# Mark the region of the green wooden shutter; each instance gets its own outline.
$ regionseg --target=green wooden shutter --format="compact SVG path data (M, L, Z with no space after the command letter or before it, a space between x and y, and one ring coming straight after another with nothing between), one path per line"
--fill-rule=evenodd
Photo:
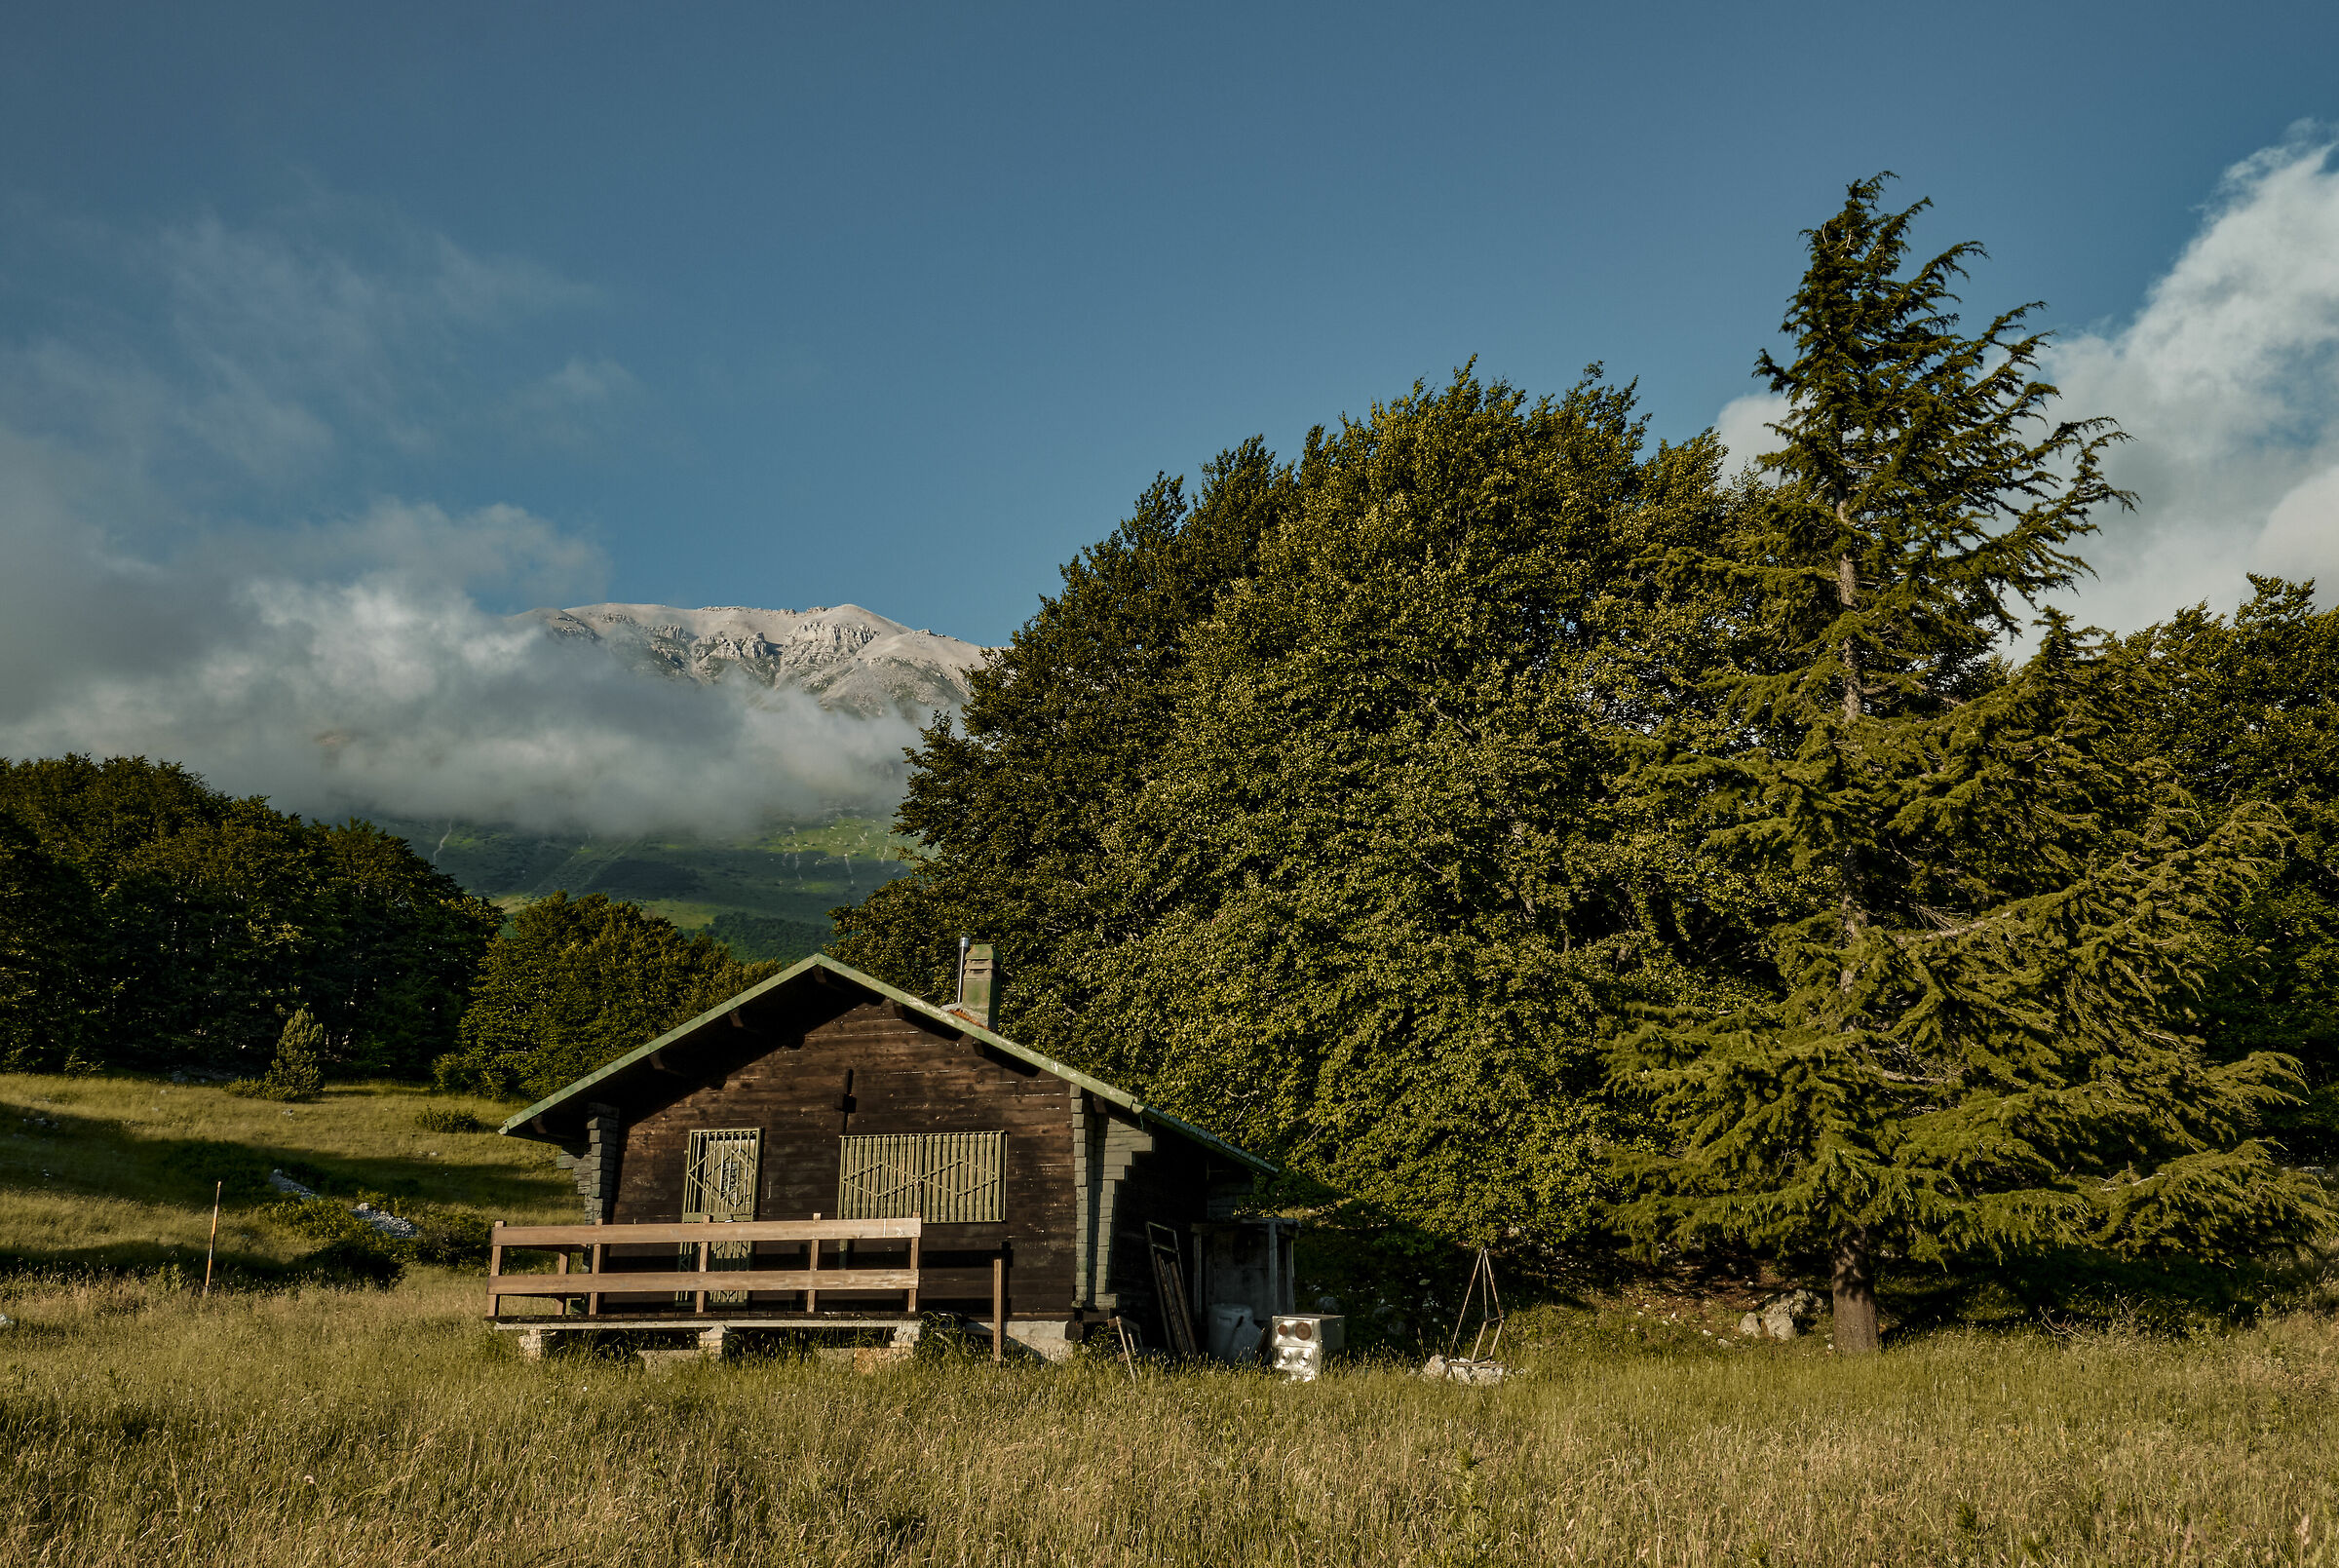
M755 1218L758 1187L760 1130L753 1128L693 1129L687 1140L682 1219L686 1222L744 1222ZM748 1267L753 1248L751 1242L725 1242L711 1245L708 1264L710 1272ZM709 1291L709 1307L743 1307L749 1301L747 1291ZM682 1243L677 1248L677 1268L686 1273L696 1268L696 1244ZM675 1296L677 1306L688 1306L694 1298L684 1291Z
M992 1222L1002 1218L1001 1177L1004 1132L939 1133L927 1137L926 1201L925 1218L939 1223Z
M837 1216L844 1219L922 1217L932 1223L995 1222L1002 1218L1003 1131L929 1134L850 1135L841 1137Z
M837 1215L842 1219L906 1218L917 1213L924 1168L920 1138L914 1135L864 1135L840 1138L840 1171Z

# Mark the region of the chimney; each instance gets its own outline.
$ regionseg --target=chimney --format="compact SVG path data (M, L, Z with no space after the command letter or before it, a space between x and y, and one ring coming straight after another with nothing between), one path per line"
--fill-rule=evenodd
M992 945L985 943L975 943L962 936L958 1000L954 1010L983 1028L992 1027L996 977Z

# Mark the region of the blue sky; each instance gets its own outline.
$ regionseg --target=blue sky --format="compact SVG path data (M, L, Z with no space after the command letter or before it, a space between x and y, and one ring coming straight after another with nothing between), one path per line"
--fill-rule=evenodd
M1847 180L1884 168L1937 204L1928 242L1981 238L1994 253L1969 293L1977 309L2037 297L2070 340L2064 380L2158 440L2130 472L2157 486L2138 521L2097 548L2106 577L2082 607L2132 625L2201 594L2230 602L2246 564L2306 571L2339 521L2339 287L2320 242L2339 237L2339 7L2330 4L1515 7L12 6L0 76L0 528L20 565L0 588L12 663L104 628L150 650L257 617L251 589L453 595L482 613L593 598L790 607L850 601L979 642L1000 642L1161 468L1182 473L1254 432L1276 446L1466 361L1534 391L1559 391L1591 360L1638 383L1657 435L1687 437L1742 400L1799 266L1797 231L1831 211ZM0 746L56 744L25 715L88 691L60 684L0 711ZM120 649L96 658L130 687L162 670Z

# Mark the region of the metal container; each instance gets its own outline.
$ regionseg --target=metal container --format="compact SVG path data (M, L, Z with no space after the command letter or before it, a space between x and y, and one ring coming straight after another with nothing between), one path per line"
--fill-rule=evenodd
M1314 1315L1279 1315L1273 1319L1267 1364L1274 1372L1289 1381L1312 1381L1321 1375L1328 1356L1340 1349L1345 1341L1344 1317Z

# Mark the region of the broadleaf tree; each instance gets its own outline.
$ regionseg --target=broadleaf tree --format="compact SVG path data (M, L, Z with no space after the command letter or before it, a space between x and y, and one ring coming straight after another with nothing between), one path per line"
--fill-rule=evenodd
M2212 1055L2227 1059L2269 1049L2299 1058L2307 1101L2280 1108L2270 1128L2294 1161L2328 1166L2339 1162L2339 610L2317 610L2311 584L2253 576L2253 595L2229 618L2197 604L2125 640L2137 721L2122 728L2121 743L2136 755L2164 757L2205 811L2221 816L2270 803L2282 810L2293 832L2280 870L2226 926L2203 1003L2205 1038Z
M2230 1258L2302 1235L2325 1217L2318 1186L2283 1170L2248 1132L2294 1083L2287 1059L2267 1052L2212 1062L2190 1032L2189 998L2206 970L2213 931L2261 882L2284 831L2273 814L2242 811L2211 824L2151 759L2120 760L2105 738L2119 717L2104 652L2050 615L2036 657L2010 673L1993 657L2026 602L2070 585L2084 565L2070 548L2121 495L2102 474L2109 422L2057 417L2023 306L1961 332L1952 287L1979 248L1960 244L1904 274L1916 207L1880 210L1881 177L1853 184L1840 212L1808 234L1810 262L1783 324L1795 357L1757 369L1785 401L1754 526L1727 552L1689 559L1692 572L1745 587L1764 656L1728 682L1742 744L1734 752L1656 747L1650 774L1720 821L1709 844L1825 879L1825 908L1773 930L1774 992L1746 1007L1655 1019L1616 1052L1616 1083L1650 1105L1670 1129L1667 1149L1624 1160L1638 1192L1618 1217L1646 1245L1735 1244L1827 1259L1839 1352L1877 1350L1879 1269L2074 1247Z
M706 934L686 937L667 920L645 909L596 894L574 899L561 892L525 906L488 945L460 1026L460 1049L439 1059L434 1072L441 1086L540 1098L781 970L779 963L741 964Z
M54 1070L81 1060L80 1052L89 1036L97 988L95 982L96 903L76 868L45 851L34 831L13 814L0 809L0 1071Z
M501 918L397 838L360 821L330 826L274 810L263 797L228 798L180 766L137 757L0 759L0 808L19 827L0 830L0 860L26 855L21 875L41 864L49 897L21 905L27 910L67 899L75 940L41 939L44 963L60 974L20 998L0 981L0 1036L35 1041L7 1049L26 1065L257 1070L269 1060L287 1011L306 1007L326 1033L323 1059L332 1073L420 1076L452 1045L473 971ZM0 910L0 947L13 946L16 913Z
M1211 465L1192 511L1159 485L1114 538L1066 570L1066 585L978 682L961 736L939 727L917 756L901 820L933 858L840 919L842 956L928 995L945 992L958 931L995 940L1006 968L1007 1029L1361 1200L1365 1211L1439 1235L1543 1251L1581 1240L1604 1197L1601 1141L1611 1135L1595 1044L1625 999L1709 993L1775 910L1778 888L1702 858L1647 801L1625 796L1622 737L1683 700L1708 707L1700 688L1716 617L1674 600L1644 561L1726 534L1736 498L1717 483L1713 442L1647 449L1630 392L1591 376L1560 398L1537 399L1465 372L1313 437L1296 462L1279 467L1254 440Z
M1176 733L1189 632L1213 612L1221 593L1249 573L1261 539L1291 508L1296 477L1253 438L1206 464L1195 495L1178 477L1159 476L1109 536L1061 569L1063 585L974 678L963 715L939 714L915 751L897 825L922 846L911 875L885 883L861 905L835 911L838 956L916 994L948 999L961 934L994 943L1011 978L1000 994L1001 1024L1017 1037L1073 1055L1093 1001L1098 952L1111 942L1107 862L1111 837L1148 784Z

